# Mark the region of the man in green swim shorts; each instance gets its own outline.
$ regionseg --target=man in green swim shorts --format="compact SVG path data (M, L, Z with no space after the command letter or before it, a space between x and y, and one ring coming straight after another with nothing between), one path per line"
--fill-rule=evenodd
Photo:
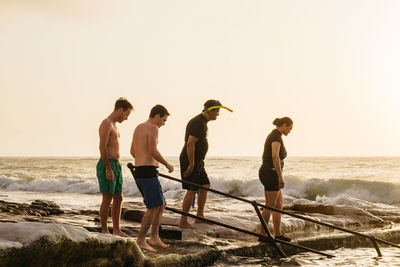
M125 237L129 236L120 230L120 222L122 198L122 186L123 182L122 177L121 166L119 162L120 155L119 148L119 133L116 124L117 122L121 123L126 120L127 120L133 108L129 101L123 98L119 98L115 103L114 110L107 118L103 120L99 128L100 143L99 147L101 157L97 164L97 175L99 183L100 191L102 194L102 202L100 208L100 220L102 229L102 233L109 233L107 223L110 205L112 200L112 206L111 211L113 226L113 234Z

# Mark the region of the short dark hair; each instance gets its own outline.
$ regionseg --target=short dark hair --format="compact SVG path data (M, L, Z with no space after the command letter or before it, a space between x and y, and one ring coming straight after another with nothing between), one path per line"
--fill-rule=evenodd
M277 118L273 121L273 125L277 126L278 127L282 126L284 124L288 125L292 125L293 123L292 119L288 117L284 117L282 118Z
M208 112L208 110L210 107L217 106L222 106L221 102L217 100L211 99L209 100L207 100L204 104L203 112Z
M160 116L160 117L164 117L166 115L170 115L167 109L163 106L158 104L159 105L154 106L151 110L150 114L150 118L154 118L158 113Z
M124 112L125 111L129 109L133 109L133 107L131 103L126 99L122 97L121 97L115 102L114 111L115 111L119 109L120 108L122 108Z

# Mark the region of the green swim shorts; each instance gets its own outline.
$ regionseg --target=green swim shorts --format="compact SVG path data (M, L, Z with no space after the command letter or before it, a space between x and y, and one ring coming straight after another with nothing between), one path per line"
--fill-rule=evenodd
M105 193L103 192L108 192L111 194L121 194L122 192L122 187L123 183L121 166L118 160L113 159L109 159L110 164L113 172L114 174L114 179L111 181L106 178L106 169L103 162L101 158L100 159L97 164L96 168L98 181L99 183L100 192Z

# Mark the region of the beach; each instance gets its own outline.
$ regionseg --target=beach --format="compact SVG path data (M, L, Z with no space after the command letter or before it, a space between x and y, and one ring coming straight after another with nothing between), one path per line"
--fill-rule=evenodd
M283 190L285 206L284 210L309 217L320 221L360 232L382 232L396 230L400 223L400 181L400 157L289 157L285 162L284 177L286 185ZM46 158L42 157L20 158L4 158L0 159L0 200L15 203L30 203L36 200L53 201L64 211L98 210L101 200L95 170L97 158ZM258 169L262 160L258 157L209 157L205 163L210 179L212 188L230 194L264 204L263 188L258 178ZM252 206L247 203L210 193L205 212L207 218L225 223L255 232L259 230L259 222ZM367 240L361 245L355 240L351 252L343 248L328 249L329 253L341 256L330 262L346 266L358 261L356 257L363 257L365 265L377 263L381 266L392 266L399 258L400 249L382 247L383 258L377 258L372 245ZM188 242L206 237L214 240L257 243L257 237L239 233L218 226L200 224L195 231L183 229L182 240ZM339 232L283 214L282 221L282 228L285 234L298 240L314 237L329 240L329 236L335 236ZM133 161L128 158L122 158L124 184L123 188L125 208L145 211L142 199L126 164ZM181 189L181 184L159 177L169 207L180 209L185 191ZM307 253L292 255L290 260L295 260L302 266L329 266L327 261L322 257ZM245 258L241 264L248 266L268 266L281 265L282 262L269 261L261 257ZM25 240L8 240L0 235L0 248L24 247L31 238L27 235ZM162 223L167 228L175 229L180 216L166 211ZM214 266L230 266L233 260L228 256L221 258L214 262ZM167 158L176 168L171 176L179 178L179 166L177 157ZM82 221L81 226L97 228L99 223L91 220L90 224ZM56 223L63 224L73 222L59 215ZM5 222L5 214L3 210L1 225L11 227L9 222ZM168 174L165 168L160 167L160 173ZM145 257L152 258L151 253L145 253ZM140 226L129 222L134 229ZM21 229L14 224L13 229ZM79 226L75 219L74 226ZM236 258L239 265L241 260ZM13 217L8 215L10 221Z
M249 1L231 0L209 1L78 1L25 1L3 0L0 4L0 121L4 124L0 136L0 266L147 266L219 266L400 266L400 125L394 123L400 116L400 52L400 1L351 0L347 1ZM127 164L136 162L139 167L161 163L158 172L181 180L179 156L188 176L194 151L193 177L208 187L208 180L200 168L204 160L211 188L226 195L209 192L204 212L209 223L195 223L195 229L181 229L178 225L183 203L187 211L194 193L182 189L182 183L159 176L167 206L161 220L153 221L163 241L172 246L153 253L139 249L149 249L140 230L146 206ZM117 162L112 162L115 187L106 189L106 179L102 183L102 191L116 192L114 209L108 219L109 232L114 224L130 237L115 236L100 227L99 209L101 205L101 222L105 222L110 195L100 193L96 167L100 156L120 160L122 176ZM257 211L267 216L265 195L270 206L280 207L283 198L281 229L277 227L275 236L272 220L266 226ZM202 215L205 193L201 190L189 212ZM157 183L158 197L147 198L146 205L159 207L164 202ZM142 168L141 178L154 175L154 168ZM163 247L154 230L151 243ZM272 238L258 235L268 227ZM269 193L265 191L258 177L262 162L261 178ZM279 159L284 161L283 180L280 170ZM316 251L312 252L293 246L304 246ZM157 189L146 185L140 191ZM111 179L107 162L105 175ZM120 222L116 212L122 206ZM121 180L123 201L120 207ZM141 230L146 230L147 215ZM188 227L183 217L180 226ZM158 181L140 180L144 184ZM115 228L115 234L125 235ZM276 224L281 216L274 216ZM190 224L197 218L189 217Z

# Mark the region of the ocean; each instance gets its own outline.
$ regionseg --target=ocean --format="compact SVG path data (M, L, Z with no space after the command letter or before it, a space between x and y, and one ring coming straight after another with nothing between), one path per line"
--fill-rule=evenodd
M283 190L285 207L300 206L304 208L322 205L335 207L335 212L323 214L315 213L313 217L322 221L345 227L362 230L397 227L400 222L400 157L288 157L285 161L284 175L285 185ZM0 161L0 199L10 202L29 203L37 199L56 201L63 209L98 209L101 201L95 169L98 158L66 158L20 157L10 158L2 157ZM264 199L263 187L258 179L258 170L261 163L261 157L208 157L205 164L213 189L263 203ZM206 216L210 218L229 220L232 224L252 229L257 227L253 208L248 204L210 193L205 212ZM338 249L334 253L340 255L341 263L336 262L336 266L353 266L351 262L360 262L356 257L364 257L366 265L393 266L394 262L400 263L400 249L387 249L386 256L381 259L377 259L373 248L359 248L348 253L343 249ZM329 229L324 228L284 215L282 219L282 230L292 238L329 233ZM124 202L137 202L142 200L132 176L126 164L134 161L129 158L122 158L124 184L123 188ZM159 177L168 205L180 209L185 190L180 189L182 184ZM325 259L311 254L296 255L297 263L303 266L329 266ZM170 175L162 165L159 172L180 178L178 157L167 158L176 168ZM229 266L222 263L215 266ZM266 266L261 264L253 266Z

